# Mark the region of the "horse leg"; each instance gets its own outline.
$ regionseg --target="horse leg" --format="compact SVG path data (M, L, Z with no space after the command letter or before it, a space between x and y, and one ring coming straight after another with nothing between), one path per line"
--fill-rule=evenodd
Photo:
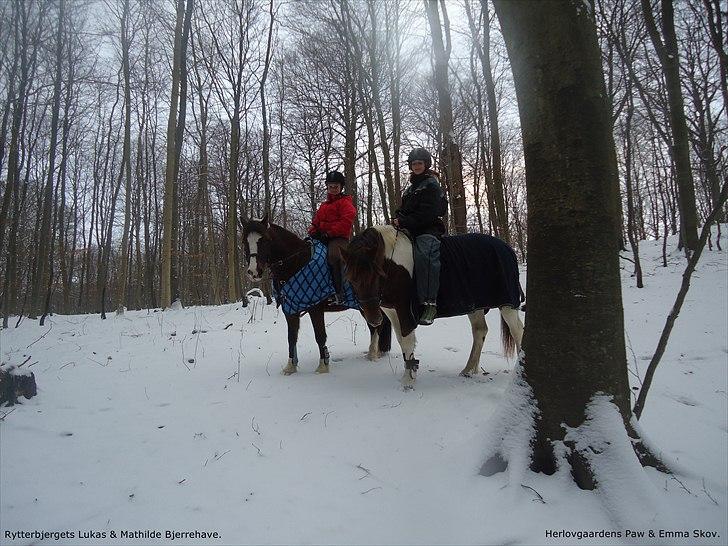
M414 356L414 350L416 343L415 330L411 331L407 336L402 336L402 331L400 322L396 309L382 308L382 310L391 322L403 354L405 370L401 382L405 390L413 389L415 384L417 371L418 371L419 362Z
M285 315L288 328L288 339L289 357L286 367L281 371L285 375L290 375L297 372L297 365L298 361L297 354L297 342L300 323L300 317L297 315Z
M483 310L477 310L468 314L471 326L473 341L469 358L465 367L460 373L461 376L470 377L477 374L480 356L488 330L487 324Z
M376 328L369 325L370 337L370 342L366 358L371 361L375 361L379 359L380 355L379 346L379 329L377 326Z
M520 353L524 329L523 323L520 318L518 310L508 306L500 307L502 322L501 326L504 351L508 357L512 354L512 343L515 342L516 354ZM506 325L512 342L508 341L505 329ZM507 349L510 345L511 349Z
M330 354L326 345L327 338L323 311L319 309L311 309L309 313L314 330L315 338L317 344L319 348L320 356L319 364L315 372L318 373L329 373Z

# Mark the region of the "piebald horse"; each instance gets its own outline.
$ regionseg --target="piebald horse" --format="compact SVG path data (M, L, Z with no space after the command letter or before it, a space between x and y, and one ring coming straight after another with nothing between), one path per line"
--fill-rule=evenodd
M341 253L346 266L347 276L353 287L365 318L371 326L379 325L384 319L382 311L391 322L402 350L405 366L402 382L405 389L414 387L419 363L414 354L416 341L415 332L417 323L411 312L412 300L414 296L413 283L414 260L412 243L404 233L389 225L382 225L369 228L354 238L346 250ZM473 341L469 358L460 375L469 377L477 373L481 352L488 329L485 317L488 307L460 313L467 314L471 324ZM499 305L501 320L501 336L504 353L508 357L512 356L515 349L520 350L523 333L523 325L518 314L518 309L510 305ZM514 278L503 279L520 291L516 264ZM469 235L473 238L487 238L488 236ZM499 245L513 251L504 243L498 241ZM515 254L512 259L515 265Z
M269 222L267 216L262 219L242 222L245 254L246 274L254 282L260 281L266 268L270 271L270 276L274 284L280 286L307 264L311 257L311 248L308 242L282 227ZM330 355L326 345L327 339L324 317L325 312L345 311L347 307L330 304L325 301L316 305L308 310L314 330L316 342L319 348L320 358L316 373L329 373ZM391 323L380 321L376 327L369 326L371 336L367 356L368 360L377 360L380 355L389 351L391 344ZM288 361L282 371L284 375L290 375L297 372L298 359L297 352L297 344L300 321L300 314L285 314L288 330Z

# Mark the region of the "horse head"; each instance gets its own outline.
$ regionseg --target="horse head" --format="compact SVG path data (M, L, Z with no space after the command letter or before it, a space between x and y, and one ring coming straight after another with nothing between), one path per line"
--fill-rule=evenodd
M242 221L246 273L249 279L255 282L260 281L263 275L264 270L269 266L271 259L271 242L272 238L271 231L267 215L261 219L257 220Z
M384 270L384 241L380 233L373 228L369 228L352 239L347 248L341 251L342 260L346 266L346 275L356 294L364 317L371 326L376 327L382 323L383 317L380 305L382 280L385 275Z

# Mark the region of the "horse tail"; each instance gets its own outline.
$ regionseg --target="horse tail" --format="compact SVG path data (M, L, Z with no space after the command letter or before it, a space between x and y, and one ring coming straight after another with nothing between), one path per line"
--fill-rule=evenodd
M391 348L391 342L392 326L390 321L387 316L383 313L383 320L382 324L378 328L378 347L380 354L383 354L389 352Z
M516 348L515 340L512 335L509 326L508 326L501 314L501 337L503 353L506 358L512 358L515 354L515 346Z

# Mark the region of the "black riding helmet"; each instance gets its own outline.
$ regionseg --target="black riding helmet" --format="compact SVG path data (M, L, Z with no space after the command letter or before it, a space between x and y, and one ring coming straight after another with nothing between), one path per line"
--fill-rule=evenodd
M424 148L416 148L411 151L408 156L407 162L410 167L413 161L420 160L424 162L427 170L431 167L432 163L432 158L430 153Z
M332 184L332 183L341 185L342 191L344 190L346 181L344 176L341 172L334 170L336 171L329 171L326 176L326 184Z

